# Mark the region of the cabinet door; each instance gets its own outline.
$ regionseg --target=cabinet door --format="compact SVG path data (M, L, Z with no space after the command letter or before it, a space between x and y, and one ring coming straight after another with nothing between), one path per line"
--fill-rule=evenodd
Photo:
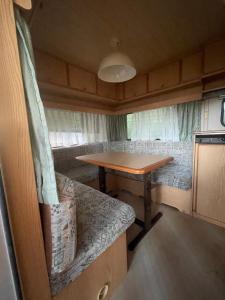
M62 61L61 60L42 52L37 50L33 53L35 54L36 68L37 76L38 80L45 82L66 86L67 84L67 79L66 64Z
M198 149L196 183L196 201L196 212L201 215L218 221L225 222L225 145L199 145Z
M106 97L114 99L116 98L116 85L115 83L111 83L105 82L99 79L98 78L97 85L97 93L99 96Z
M126 82L125 83L125 98L130 98L145 94L146 92L147 94L147 74L141 74Z
M69 70L70 86L79 90L95 94L96 92L96 78L95 74L91 73L87 71L76 67L71 65L69 65Z
M182 82L186 82L191 81L196 79L200 79L202 74L202 54L203 53L199 52L184 58L183 57L182 64L182 68L181 72Z
M179 83L179 62L175 62L162 67L153 71L149 72L149 83L148 81L149 87L149 92L153 91L167 88L178 85Z
M222 40L209 45L205 48L204 70L205 73L212 73L225 68L225 54L224 56L225 50L225 40Z

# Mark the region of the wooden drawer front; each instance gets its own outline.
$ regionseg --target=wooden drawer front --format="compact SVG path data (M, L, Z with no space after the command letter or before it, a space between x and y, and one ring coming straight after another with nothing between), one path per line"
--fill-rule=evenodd
M181 73L182 78L182 82L186 82L191 81L196 79L200 79L202 74L202 53L198 53L190 56L186 57L182 60L182 75Z
M218 221L225 222L225 157L225 145L199 145L198 147L196 183L196 212L201 215Z
M66 63L56 58L44 53L40 51L35 51L35 59L37 75L38 80L65 86L67 85L67 78Z
M111 298L112 294L116 288L120 285L125 276L127 272L127 264L126 241L126 233L124 233L115 241L111 247L110 247L104 252L76 279L72 282L57 295L52 298L54 300L98 300L98 296L100 291L108 284L108 292L104 300L108 300Z
M148 80L149 87L149 91L152 91L167 88L179 84L179 62L174 62L176 63L169 64L164 67L161 68L150 72L149 75L149 82Z
M204 73L211 73L225 68L225 40L221 41L220 41L207 46L205 49L204 66Z
M126 82L125 83L125 98L129 98L138 96L147 93L147 75L145 74L143 75L141 75L137 76L133 79Z
M70 65L69 66L69 75L70 87L75 88L79 90L84 91L91 93L96 93L96 78L95 74L89 72L85 70L77 68L77 67Z
M97 86L97 94L100 96L107 97L115 99L116 97L116 84L112 83L110 83L104 82L98 79Z

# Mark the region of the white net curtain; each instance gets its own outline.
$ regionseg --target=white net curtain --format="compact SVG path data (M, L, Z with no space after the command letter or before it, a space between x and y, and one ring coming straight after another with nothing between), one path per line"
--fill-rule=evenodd
M177 110L176 105L167 107L145 111L134 113L131 115L129 117L128 127L129 137L132 140L149 140L153 141L159 139L163 141L179 141L179 132Z
M46 108L45 111L49 132L50 143L52 147L65 147L82 144L89 143L102 142L107 141L106 122L106 117L105 115L89 113L69 111L56 109Z

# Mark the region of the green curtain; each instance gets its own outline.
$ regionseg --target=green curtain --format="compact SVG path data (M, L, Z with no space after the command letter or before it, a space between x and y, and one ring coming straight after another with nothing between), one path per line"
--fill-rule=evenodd
M108 141L120 141L127 140L127 116L125 115L117 115L115 116L111 115L107 115L106 117L107 135Z
M52 154L49 139L48 130L43 105L40 95L35 73L34 64L33 53L30 34L28 27L25 21L21 16L18 8L16 11L16 20L18 43L20 55L20 60L24 86L26 97L26 103L29 122L30 135L31 139L33 158L35 170L36 178L37 190L40 203L49 204L55 204L59 203L57 192L55 175Z
M179 133L179 137L180 141L192 141L193 132L195 131L199 131L201 127L201 106L202 102L200 101L196 101L194 102L179 104L177 106L178 121Z

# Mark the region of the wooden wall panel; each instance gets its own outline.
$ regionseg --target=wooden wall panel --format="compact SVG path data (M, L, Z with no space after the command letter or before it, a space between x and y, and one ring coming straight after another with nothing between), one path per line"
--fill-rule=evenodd
M205 79L203 85L203 89L206 93L206 91L211 91L218 90L222 88L225 88L225 74L224 72L223 76L217 76L213 78L206 80Z
M76 111L90 112L97 113L112 114L113 112L113 107L105 104L105 103L90 102L87 98L87 100L82 99L73 99L61 96L55 95L48 95L42 94L42 98L45 106L54 108L58 108L71 110Z
M38 80L52 83L60 85L67 85L68 82L67 75L66 63L65 62L61 60L51 56L41 51L36 50L35 53L35 57L37 76Z
M205 47L204 58L204 73L211 73L215 72L224 68L225 70L225 40L222 40L209 45Z
M34 172L27 116L21 71L18 51L17 40L12 1L6 0L0 0L0 41L5 41L0 43L0 97L1 101L0 118L0 155L7 206L9 214L10 224L22 292L24 300L50 300L51 298L45 256L39 209Z
M72 65L68 65L69 75L69 83L70 87L75 88L79 90L91 93L96 93L96 76L95 74L82 69L76 67Z
M145 94L147 93L147 84L148 86L147 79L147 74L142 74L144 75L139 75L132 79L126 82L125 83L125 98L130 98Z
M195 101L202 99L202 86L199 84L192 87L184 87L180 89L164 93L159 95L153 96L149 96L145 98L136 100L135 101L131 101L118 104L115 110L115 113L118 114L130 113L132 112L141 111L149 109L153 109L165 106L173 105L175 104L188 102Z
M112 83L107 83L103 81L98 79L97 84L97 94L104 97L114 98L115 100L116 96L116 84Z
M196 79L200 79L202 75L202 54L203 53L199 52L184 58L182 61L181 80L182 82L186 82L191 81Z
M175 62L170 64L169 64L153 71L149 72L149 82L148 80L149 87L149 91L153 91L166 88L180 84L179 83L179 62Z

